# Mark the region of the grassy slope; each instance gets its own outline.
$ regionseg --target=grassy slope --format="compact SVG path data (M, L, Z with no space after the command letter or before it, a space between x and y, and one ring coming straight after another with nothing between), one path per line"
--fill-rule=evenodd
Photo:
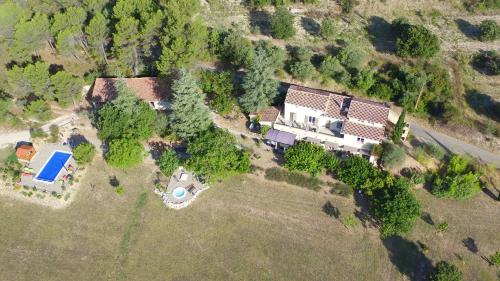
M238 177L217 185L207 191L189 208L178 211L167 210L150 190L151 179L140 175L151 174L151 167L145 166L125 173L108 169L98 160L82 183L82 189L73 204L65 210L56 211L0 198L0 280L325 280L401 280L400 271L418 277L425 273L430 263L442 259L450 260L458 264L470 279L480 276L482 280L494 280L495 270L487 265L480 257L500 248L499 241L494 239L500 228L497 218L500 214L497 204L483 195L471 201L460 203L436 200L424 191L416 192L435 221L447 220L450 225L448 232L442 236L437 235L432 227L420 221L410 241L399 239L381 242L375 229L358 226L353 232L347 229L337 220L326 216L322 211L323 204L329 199L344 215L352 212L355 207L352 200L280 184L263 182L253 177ZM109 185L106 173L117 176L126 190L124 197L117 196ZM480 249L477 255L469 253L461 241L470 235ZM417 240L429 246L430 250L423 254L416 244ZM463 256L464 263L458 262L455 253Z

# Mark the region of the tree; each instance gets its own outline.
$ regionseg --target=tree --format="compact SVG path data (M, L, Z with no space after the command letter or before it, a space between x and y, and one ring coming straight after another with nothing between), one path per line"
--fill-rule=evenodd
M352 12L354 8L354 7L358 5L358 1L356 0L340 0L340 5L344 14L348 14Z
M179 167L180 163L179 159L176 154L172 149L168 149L163 152L163 153L157 163L159 167L161 172L167 177L170 177L177 168Z
M369 69L363 69L357 73L354 77L353 86L365 92L366 91L371 87L373 86L376 81L374 76L375 72Z
M82 90L83 82L80 78L72 75L68 72L64 71L60 71L51 77L52 83L54 87L54 91L55 97L58 103L64 106L70 103L74 98L80 94Z
M196 59L206 56L206 52L208 39L208 33L207 29L203 23L199 18L194 18L195 14L199 11L200 2L196 0L172 0L164 4L167 22L160 39L161 49L162 49L160 57L156 64L158 70L161 74L166 75L170 74L173 68L179 68L187 65Z
M294 25L294 15L289 12L285 6L279 6L271 18L271 26L273 37L279 39L288 39L294 36L296 32Z
M392 168L398 168L402 166L405 160L405 156L406 156L404 149L397 145L389 143L384 143L383 146L383 152L381 156L382 163L383 163L385 167Z
M332 153L325 152L325 154L323 160L323 164L327 172L333 173L334 172L339 168L341 161L341 159L334 154Z
M360 189L364 185L366 181L370 179L374 173L374 168L372 164L366 159L358 156L351 155L345 160L341 163L339 168L336 173L339 180L355 188Z
M500 73L500 54L496 51L493 50L489 51L481 52L475 55L472 62L474 67L482 73L486 74L487 75L499 75Z
M396 43L396 55L403 57L421 57L427 59L431 57L439 51L440 47L439 38L430 31L423 26L417 25L404 24L402 27L401 33L398 35Z
M178 137L184 139L189 139L195 137L209 128L212 123L209 110L204 103L205 96L198 86L193 76L189 73L185 71L181 71L178 79L173 84L172 88L173 92L172 111L170 118L172 131Z
M285 51L285 50L272 44L271 41L265 40L261 40L257 42L256 47L256 49L257 53L260 49L265 52L267 58L271 66L275 69L283 69L285 65L285 60L287 59L287 55Z
M334 38L335 36L335 24L333 19L329 17L326 17L322 22L320 28L320 34L322 38L326 40L330 40Z
M454 155L441 169L440 173L436 173L433 175L432 194L441 197L460 199L466 199L471 197L478 193L481 189L481 186L478 174L472 170L468 160L456 155Z
M47 99L52 98L52 91L50 75L49 70L49 65L46 63L38 61L37 63L27 65L23 70L23 75L26 80L30 85L32 93L39 97L43 97Z
M153 134L154 128L153 124L156 119L156 113L147 103L140 101L132 91L126 86L124 81L118 80L115 84L119 96L112 102L107 103L98 111L96 125L99 131L99 137L104 140L109 141L113 139L125 138L137 140L147 139Z
M305 141L301 141L293 146L289 147L286 151L284 156L285 160L284 166L291 171L299 170L300 171L305 171L309 173L314 176L321 172L323 168L323 160L325 156L325 153L323 148L317 145Z
M201 75L201 81L200 85L203 92L208 94L210 99L210 105L213 110L222 115L224 115L232 111L235 103L235 100L233 96L232 97L234 88L232 74L228 71L217 72L211 71L203 71Z
M327 55L323 60L320 66L319 70L322 75L328 78L332 78L339 83L349 85L351 77L348 71L342 66L337 58L330 55Z
M251 63L254 57L254 48L251 41L243 37L240 32L236 31L230 31L228 35L224 37L220 52L222 59L238 67L247 66Z
M366 54L358 47L353 43L349 43L349 44L342 48L337 56L337 58L339 61L344 67L350 71L355 70L359 70L362 66L364 63L366 58Z
M377 97L383 100L388 101L392 99L393 99L394 95L393 89L386 83L380 82L376 82L366 93L370 96Z
M74 147L73 150L73 156L79 165L83 165L89 163L93 160L95 153L95 148L91 143L87 142L83 142Z
M237 145L233 135L226 130L215 128L211 128L203 132L189 143L188 152L191 156L186 163L188 168L211 179L218 179L227 177L236 174L249 172L251 168L249 153L240 149Z
M300 80L300 81L304 81L311 78L315 70L314 66L311 62L312 54L311 50L307 48L297 48L295 52L294 57L295 61L290 65L290 71L293 77Z
M391 138L394 143L401 143L401 139L403 135L405 127L406 127L407 123L405 123L405 116L406 112L403 108L403 110L398 119L396 123L392 132Z
M72 55L78 58L78 50L83 50L88 56L88 50L87 43L82 28L87 17L86 11L81 7L75 7L68 7L63 13L55 13L52 21L51 30L53 35L54 33L56 40L56 47L59 53L66 55Z
M10 53L16 61L22 62L30 60L33 53L37 53L51 37L47 15L37 13L29 20L22 20L17 23L15 27L14 42Z
M248 71L243 80L242 87L245 93L240 97L239 102L242 108L247 112L254 112L269 106L277 93L278 82L273 77L273 70L271 66L271 63L265 53L262 49L258 49L254 60L250 66Z
M431 276L431 281L463 281L464 279L463 274L459 269L458 267L445 261L440 261L436 266L434 271Z
M142 162L142 161L145 156L145 151L143 145L137 141L132 139L115 139L110 141L108 150L105 155L107 163L112 166L118 168L127 168L135 166Z
M139 46L139 21L132 17L124 17L118 21L115 27L116 31L113 34L113 52L117 58L120 71L126 75L138 75L139 71L140 63L138 50Z
M94 15L85 29L85 32L87 36L87 40L90 48L91 53L96 57L101 57L107 65L108 64L108 60L105 47L108 42L109 30L107 25L108 21L103 15L99 12Z
M40 121L45 121L49 120L52 116L52 114L50 106L48 102L42 99L36 99L38 100L31 101L26 107L25 111L25 115L28 117L32 117Z
M500 37L500 26L493 20L486 20L482 21L479 27L479 35L478 37L480 41L493 41Z

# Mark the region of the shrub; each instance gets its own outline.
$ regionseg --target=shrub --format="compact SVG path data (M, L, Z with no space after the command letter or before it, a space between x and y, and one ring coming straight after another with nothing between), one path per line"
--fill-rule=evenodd
M500 253L498 250L496 253L490 256L490 259L491 263L497 266L500 265Z
M440 47L439 41L437 36L423 26L418 25L403 24L401 27L401 31L397 38L396 45L397 50L396 51L397 55L403 57L416 57L429 58L439 51Z
M383 146L379 144L374 144L371 149L371 154L375 156L380 157L382 155L383 151Z
M306 176L300 173L294 172L289 172L283 169L276 167L266 169L265 174L265 178L269 180L285 182L289 184L299 186L313 190L317 191L321 188L320 186L321 182L318 178Z
M323 60L320 66L319 70L322 75L328 78L333 78L336 82L348 85L350 84L351 77L348 71L342 66L337 58L332 56L328 55Z
M429 162L429 158L428 158L424 148L422 146L418 146L414 149L413 153L416 160L420 163L424 165L425 165Z
M117 195L122 196L125 192L125 190L123 186L119 186L114 189L114 190Z
M43 129L39 128L34 128L30 130L30 134L31 138L46 138L48 135Z
M433 157L438 160L442 160L443 159L445 155L445 151L437 145L432 143L430 143L426 145L426 152Z
M334 21L332 18L328 17L322 21L320 28L320 34L322 38L326 40L330 40L334 38L335 34L335 26Z
M441 222L443 223L439 223L436 228L438 228L436 229L440 232L443 232L447 230L448 228L448 223L446 222Z
M346 216L341 216L340 220L343 225L347 228L353 228L357 226L358 225L358 221L353 214L350 214Z
M337 182L329 186L333 187L330 189L330 193L345 197L351 197L353 194L353 188L341 182Z
M346 160L342 161L336 173L338 178L343 182L357 189L361 188L365 183L373 174L375 169L371 163L366 159L359 156L350 155Z
M265 137L268 132L271 128L270 126L266 125L262 125L260 128L260 133L262 137Z
M406 167L401 170L401 174L410 180L411 183L416 184L423 184L425 181L425 175L422 171L417 168L410 168Z
M234 65L239 67L244 66L248 66L252 61L255 54L254 52L254 48L251 41L243 37L241 32L237 31L230 31L228 35L224 39L220 51L222 59Z
M121 168L127 168L135 166L141 163L145 155L145 151L143 145L135 140L125 139L115 139L110 142L108 150L106 154L106 160L108 164L114 167Z
M299 62L294 62L290 67L290 71L293 77L301 81L309 80L312 76L315 71L314 67L310 61L297 61Z
M339 0L340 5L343 13L346 14L348 14L352 12L355 6L356 6L360 3L356 0Z
M91 143L87 142L85 142L78 144L73 150L73 156L77 162L78 164L82 165L91 162L95 154L95 148Z
M234 86L233 85L232 74L228 71L219 72L208 71L204 71L201 76L200 87L203 92L207 93L210 99L209 105L210 105L212 109L219 113L219 114L224 115L232 111L235 103L235 99L232 95Z
M377 97L383 100L389 101L389 100L393 99L394 95L394 93L392 89L388 84L381 82L376 82L366 93L370 96Z
M340 158L338 158L335 154L326 152L327 153L324 153L323 161L325 169L329 172L332 173L336 171L339 166L341 162Z
M32 117L36 119L41 121L45 121L49 120L52 116L52 112L50 106L48 102L42 99L38 99L38 100L33 101L26 106L25 115L28 117Z
M463 275L463 273L454 265L444 261L440 261L436 266L434 271L431 275L431 281L460 281L464 280Z
M53 143L57 142L59 139L59 127L56 125L54 124L49 127L50 136L50 140L49 141Z
M500 37L500 26L493 20L485 20L481 22L479 29L480 29L478 37L480 41L493 41Z
M272 16L271 19L271 27L274 38L283 39L288 39L294 36L296 32L294 25L294 15L289 12L285 6L280 6Z
M362 50L353 43L351 43L346 46L342 48L337 57L340 63L349 70L357 69L361 68L365 61L366 55Z
M303 141L299 141L296 145L289 147L286 151L284 156L285 160L284 166L291 171L297 170L301 171L305 171L309 173L314 176L321 172L323 168L323 161L325 153L323 148L317 145Z
M397 145L389 143L384 143L383 146L383 152L381 158L382 162L386 167L391 168L397 168L403 165L403 164L405 160L406 153L405 153L404 149Z
M473 65L481 72L487 75L496 75L500 74L500 54L496 51L487 51L483 52L478 53L480 54L475 55L472 61Z
M362 69L361 71L357 72L357 73L354 77L354 79L353 86L363 91L366 91L374 85L375 81L374 73L372 70L366 69Z
M164 151L157 163L159 167L161 172L167 177L170 177L173 173L179 166L180 162L176 154L173 150L169 149Z
M440 173L434 173L431 192L438 197L445 197L459 199L466 199L471 197L478 193L481 189L479 175L473 171L471 166L467 160L455 154L449 161L449 162L442 166Z

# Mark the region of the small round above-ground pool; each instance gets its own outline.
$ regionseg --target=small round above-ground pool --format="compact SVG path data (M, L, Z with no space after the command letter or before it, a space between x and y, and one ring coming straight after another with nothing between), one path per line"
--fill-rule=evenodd
M185 197L187 192L185 188L183 187L176 187L173 191L172 193L174 197L174 198L179 199L181 199Z

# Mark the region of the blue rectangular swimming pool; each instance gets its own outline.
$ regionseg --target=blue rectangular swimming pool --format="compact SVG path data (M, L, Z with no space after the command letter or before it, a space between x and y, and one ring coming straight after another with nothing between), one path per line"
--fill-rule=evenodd
M72 155L71 153L67 152L59 151L55 151L50 158L45 164L42 169L35 178L37 180L52 183L56 180L60 172L64 167Z

